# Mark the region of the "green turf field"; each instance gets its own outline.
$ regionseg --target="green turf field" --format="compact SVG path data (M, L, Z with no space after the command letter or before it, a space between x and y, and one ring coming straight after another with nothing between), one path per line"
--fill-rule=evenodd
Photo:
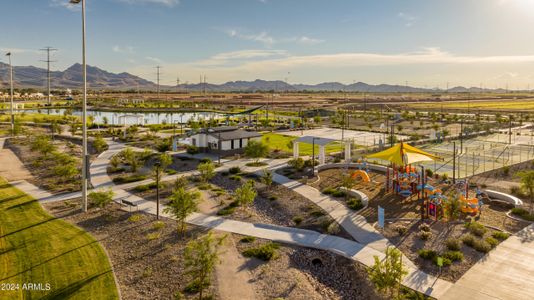
M108 258L98 242L90 235L81 229L62 220L54 218L44 211L34 199L8 184L4 179L0 177L0 285L4 290L0 289L0 299L118 299L117 289ZM23 290L25 283L42 284L41 288L46 290ZM16 290L6 290L12 288Z
M289 136L273 133L267 133L262 136L262 141L269 146L270 150L278 150L286 152L293 153L293 149L290 147L289 142L298 138L293 136ZM325 146L326 153L338 152L342 152L344 149L344 145L338 142L334 142ZM299 143L299 155L312 155L312 144ZM319 153L319 147L317 144L315 147L315 154L318 155Z

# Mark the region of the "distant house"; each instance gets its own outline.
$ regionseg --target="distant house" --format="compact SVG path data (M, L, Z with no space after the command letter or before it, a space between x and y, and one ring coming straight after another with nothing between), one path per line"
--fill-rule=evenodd
M262 135L256 132L243 130L233 126L221 126L219 127L204 129L197 133L192 134L190 137L191 145L198 147L200 151L207 152L217 152L220 146L221 153L230 154L243 152L243 150L250 140L260 140Z

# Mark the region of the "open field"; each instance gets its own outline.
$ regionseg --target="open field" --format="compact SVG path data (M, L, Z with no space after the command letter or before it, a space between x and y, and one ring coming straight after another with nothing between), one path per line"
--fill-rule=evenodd
M20 285L20 289L10 291L4 290L0 291L0 299L118 299L118 294L109 261L104 251L96 240L84 231L61 220L55 218L46 213L35 200L8 184L4 179L0 179L0 284L11 284ZM42 290L23 290L23 283L42 283Z
M262 141L269 146L270 150L277 150L292 153L293 149L289 145L291 141L298 139L296 136L292 136L272 133L267 133L262 136ZM333 142L325 147L326 153L341 152L344 148L343 144L337 142ZM299 144L299 154L304 156L308 155L312 155L312 145L308 144ZM319 146L315 145L315 152L317 156L319 153Z
M467 100L459 101L433 102L414 103L406 104L409 107L420 109L441 109L443 106L443 109L461 109L486 110L534 110L534 99L512 100L508 100L502 99L504 100L476 101L465 101Z

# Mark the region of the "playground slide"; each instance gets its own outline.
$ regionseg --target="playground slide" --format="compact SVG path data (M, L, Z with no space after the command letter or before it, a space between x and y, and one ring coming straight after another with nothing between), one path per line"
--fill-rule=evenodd
M461 210L462 210L463 213L478 213L479 211L479 200L476 198L466 199L465 196L461 196L460 201L463 202L464 205Z
M367 183L371 181L370 178L369 174L365 171L361 170L357 170L352 174L352 178L354 179L359 177L362 181Z

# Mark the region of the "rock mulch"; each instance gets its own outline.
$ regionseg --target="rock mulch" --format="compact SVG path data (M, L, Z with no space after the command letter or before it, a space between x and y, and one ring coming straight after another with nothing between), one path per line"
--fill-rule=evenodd
M176 222L165 218L160 219L165 225L160 229L154 229L155 216L142 213L130 213L120 210L116 205L106 211L94 209L90 209L87 214L81 214L79 210L72 207L79 207L79 199L66 202L49 203L44 206L54 215L78 226L92 234L103 246L107 251L120 287L123 299L174 299L176 292L182 292L191 279L184 275L184 263L183 259L185 244L203 234L205 230L198 227L190 226L186 237L181 239L176 232ZM217 298L216 286L212 286L208 293ZM195 299L199 296L184 293L185 299ZM141 218L136 221L132 220L132 215L137 215Z

